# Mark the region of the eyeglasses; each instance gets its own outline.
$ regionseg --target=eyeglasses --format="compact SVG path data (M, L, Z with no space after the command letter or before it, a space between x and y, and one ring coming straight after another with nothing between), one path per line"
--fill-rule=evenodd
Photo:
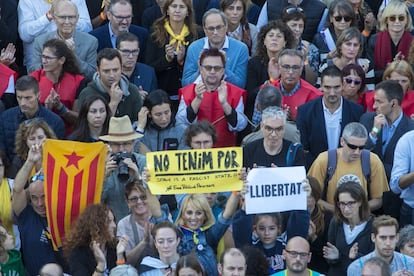
M37 174L36 174L30 179L30 183L32 183L36 181L44 181L44 175L41 173Z
M267 125L264 126L265 131L269 133L270 134L274 132L277 133L279 133L284 130L284 126L280 126L275 128L273 128Z
M297 258L298 256L302 259L304 259L308 257L309 255L309 253L303 252L292 251L285 249L286 252L293 258Z
M224 25L219 25L217 26L213 27L215 26L206 27L206 30L211 33L213 33L215 31L219 32L220 31L226 26Z
M354 207L354 205L358 202L356 201L352 201L344 202L340 201L339 203L338 201L338 205L340 208L344 208L346 207L350 208Z
M285 65L281 65L280 67L283 71L287 72L291 70L294 72L298 72L302 67L303 66L295 65L291 65L283 64Z
M145 195L139 195L141 196L136 196L129 198L128 199L129 202L133 203L137 203L139 199L140 200L143 201L147 199L147 196Z
M117 21L121 21L126 20L128 21L132 19L133 17L132 15L126 16L119 16L115 15L112 11L111 13L112 15Z
M59 57L53 56L42 55L41 58L43 60L50 61L56 59L60 58Z
M353 18L349 16L334 16L335 21L340 22L343 20L345 20L345 22L350 22Z
M225 67L221 66L216 66L206 65L202 65L200 66L206 70L206 71L211 72L213 70L214 72L218 72L222 70Z
M286 13L289 14L296 13L294 12L304 13L304 10L302 8L298 7L293 7L286 9Z
M345 143L350 149L355 150L357 149L362 150L365 148L365 145L360 146L348 143L344 138Z
M55 15L55 19L56 18L60 21L75 21L77 18L77 16L61 16Z
M350 78L346 78L344 79L347 84L355 83L353 84L357 85L359 85L363 82L361 80L357 80Z
M390 16L388 17L389 21L394 22L398 19L398 21L402 22L405 21L406 17L403 15L398 15L400 16L392 15L394 16Z
M119 51L120 51L122 55L127 56L131 55L136 56L140 55L139 54L139 49L135 50L119 49Z

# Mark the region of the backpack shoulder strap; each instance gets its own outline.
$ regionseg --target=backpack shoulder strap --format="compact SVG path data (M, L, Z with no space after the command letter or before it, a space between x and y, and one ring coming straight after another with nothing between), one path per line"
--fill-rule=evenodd
M365 149L361 151L361 165L363 174L367 182L367 198L369 199L371 198L370 191L371 176L370 157L370 151Z
M286 166L288 167L293 166L296 156L298 149L302 147L302 144L295 142L290 144L286 155Z
M326 200L327 196L328 183L331 179L333 175L335 172L337 164L337 150L335 149L332 149L328 150L328 159L327 166L326 175L324 183L324 187L322 197L323 200Z

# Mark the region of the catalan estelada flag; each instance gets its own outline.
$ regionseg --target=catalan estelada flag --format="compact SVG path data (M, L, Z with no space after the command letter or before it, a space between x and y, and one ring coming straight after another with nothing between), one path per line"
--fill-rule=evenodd
M100 142L92 143L47 139L43 146L43 162L45 195L46 213L53 246L55 250L61 247L66 233L69 231L71 224L88 205L100 202L103 183L107 149L104 143Z

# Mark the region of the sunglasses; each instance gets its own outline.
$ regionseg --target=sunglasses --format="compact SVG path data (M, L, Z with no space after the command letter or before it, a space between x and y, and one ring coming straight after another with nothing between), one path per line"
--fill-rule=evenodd
M398 19L398 21L403 22L401 21L405 21L406 17L403 15L398 16L392 15L394 16L390 16L388 17L389 21L394 22Z
M354 83L355 85L359 85L363 82L361 80L357 80L350 78L345 78L345 82L348 84Z
M289 14L296 13L294 12L304 13L304 10L302 8L298 7L293 7L286 9L286 13Z
M345 143L350 149L355 150L357 149L362 150L365 148L365 145L359 146L352 144L351 144L347 141L344 139Z
M345 20L345 22L350 22L353 18L349 16L334 16L335 21L340 22L343 20Z
M36 181L44 181L44 175L42 174L35 174L32 178L31 176L30 183L32 183Z
M214 72L218 72L222 70L225 67L221 66L216 66L206 65L202 65L200 66L206 70L206 71L211 72L213 70Z
M139 199L140 200L143 201L147 199L147 196L145 195L139 195L141 196L136 196L129 198L128 197L128 201L133 203L137 203Z

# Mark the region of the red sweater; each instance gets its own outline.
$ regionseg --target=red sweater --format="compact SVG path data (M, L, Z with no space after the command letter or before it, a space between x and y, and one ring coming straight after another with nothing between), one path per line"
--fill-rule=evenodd
M203 98L198 111L197 118L199 120L207 120L215 126L217 131L218 139L214 147L221 147L236 146L236 132L231 132L228 127L228 123L225 117L223 109L218 99L218 90L210 92L203 93ZM227 101L232 108L235 109L240 101L241 97L243 100L243 104L245 104L246 98L246 91L238 87L227 82ZM195 97L195 84L193 83L184 87L179 90L179 96L180 100L183 98L187 107L189 106Z

